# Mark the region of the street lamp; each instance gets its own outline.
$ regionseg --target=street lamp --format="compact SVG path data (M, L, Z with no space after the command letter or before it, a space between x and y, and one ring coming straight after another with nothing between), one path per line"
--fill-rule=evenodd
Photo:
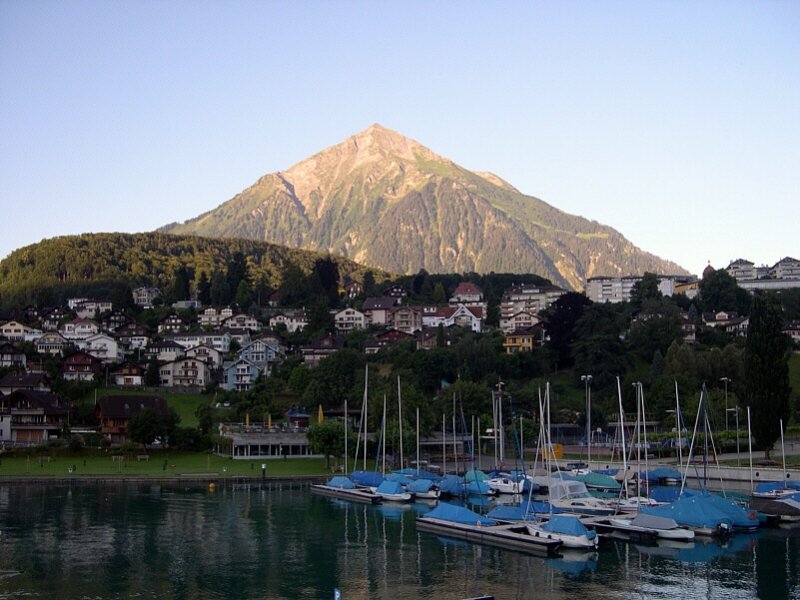
M727 377L723 377L719 379L724 383L725 391L725 425L726 431L729 429L728 424L728 384L731 380Z
M591 456L591 387L592 375L588 374L581 376L581 381L585 382L585 391L587 407L586 416L586 429L587 451L587 466L590 462Z

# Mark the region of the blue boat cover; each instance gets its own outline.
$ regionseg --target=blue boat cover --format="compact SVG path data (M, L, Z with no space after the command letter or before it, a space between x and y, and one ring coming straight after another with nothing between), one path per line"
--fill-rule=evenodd
M779 482L765 482L759 483L754 490L759 493L764 493L777 490L786 489L795 489L800 491L800 482L796 482L786 481L785 483Z
M407 489L409 492L416 493L424 493L429 491L433 484L433 482L429 480L425 479L416 479L408 483Z
M541 526L542 529L551 533L558 533L575 536L580 536L585 535L590 539L596 538L596 532L588 530L579 519L579 518L573 515L559 514L551 517L546 523Z
M399 481L391 481L385 480L376 488L376 493L383 494L401 494L405 492L405 490Z
M641 507L641 512L648 514L670 518L674 519L679 525L693 527L714 529L722 524L733 525L733 519L714 505L713 502L708 501L706 496L686 492L690 490L684 490L684 493L671 503L663 506L653 507Z
M731 500L716 494L705 491L684 490L684 495L687 491L706 498L708 502L722 512L729 516L735 528L754 528L759 526L759 521L755 511L749 511Z
M465 481L469 482L476 481L482 482L488 480L489 476L484 472L479 470L473 469L474 470L467 471L464 476Z
M650 498L659 502L672 502L678 498L680 494L680 487L671 486L673 487L665 486L657 486L655 487L650 487Z
M534 520L536 515L555 514L561 511L555 507L551 507L549 503L533 501L529 502L525 501L518 505L498 505L486 514L490 518L505 521L515 521Z
M491 489L488 484L482 481L468 481L466 485L466 493L469 495L487 495L491 493Z
M574 476L575 480L583 482L587 487L600 488L610 490L619 490L622 485L611 476L595 472L591 472L585 475L578 475Z
M477 524L486 525L494 525L495 521L472 511L467 508L462 506L458 506L444 502L440 502L436 507L421 518L435 518L452 522L473 525Z
M672 479L681 480L682 476L680 472L674 469L666 467L661 467L647 471L642 474L642 478L651 481L657 481L663 479Z
M378 487L384 478L381 474L375 471L354 471L349 476L354 483L359 486L372 487Z
M327 486L339 489L355 489L355 485L352 480L347 477L341 476L337 476L332 478L327 482Z
M404 484L410 481L409 477L401 473L396 472L392 472L385 476L385 480L399 482Z
M464 492L465 481L461 477L454 475L445 475L438 483L439 487L442 492L449 493L453 495L462 495Z

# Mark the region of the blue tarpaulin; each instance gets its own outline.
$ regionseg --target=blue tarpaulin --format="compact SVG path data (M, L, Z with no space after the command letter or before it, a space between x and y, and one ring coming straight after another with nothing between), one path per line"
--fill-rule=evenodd
M482 525L494 525L495 521L472 511L465 507L453 505L445 502L438 503L440 504L421 518L434 518L458 523L475 525L479 523Z

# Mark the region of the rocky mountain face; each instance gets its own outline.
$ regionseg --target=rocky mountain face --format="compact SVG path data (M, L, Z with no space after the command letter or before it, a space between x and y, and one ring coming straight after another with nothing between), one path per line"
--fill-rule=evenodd
M163 232L214 237L238 237L259 240L287 246L341 254L363 264L397 273L432 272L503 272L536 273L561 285L580 290L586 278L593 276L644 273L686 273L680 266L638 249L613 228L563 212L534 197L525 195L493 174L469 171L414 141L377 124L283 171L262 176L256 183L213 210L185 222L164 227Z

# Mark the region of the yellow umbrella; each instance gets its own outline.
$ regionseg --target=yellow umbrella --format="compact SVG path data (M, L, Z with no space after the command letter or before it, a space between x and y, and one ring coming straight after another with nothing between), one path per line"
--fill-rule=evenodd
M318 416L317 418L319 423L323 422L324 418L323 410L321 404L319 404L318 412Z
M249 412L247 412L245 418L245 427L248 428L250 427L250 421Z
M271 417L271 414L268 414L268 418L267 425L270 429L272 425Z

